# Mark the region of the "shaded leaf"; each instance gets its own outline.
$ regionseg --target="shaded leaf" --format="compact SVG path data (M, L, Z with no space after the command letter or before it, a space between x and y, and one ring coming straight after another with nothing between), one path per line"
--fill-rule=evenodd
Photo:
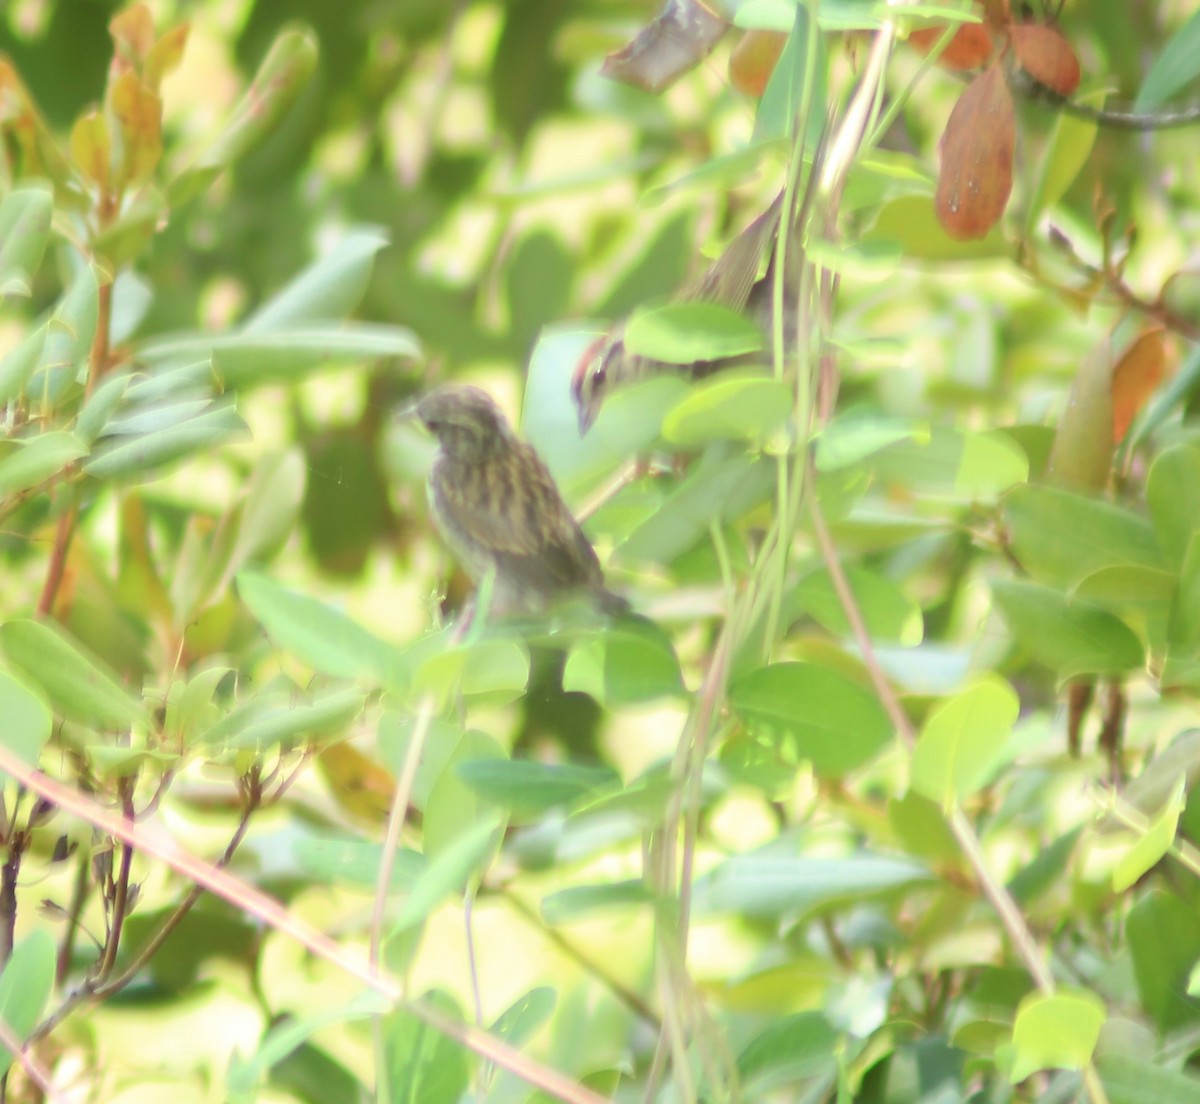
M831 669L810 664L779 663L753 671L736 681L730 689L730 704L734 712L754 735L771 742L788 744L799 758L811 761L818 776L839 777L867 762L885 746L892 736L891 724L874 694Z
M1070 603L1062 593L1051 588L1012 580L992 582L992 589L997 603L1021 645L1036 659L1052 669L1060 682L1085 674L1116 674L1142 667L1145 650L1136 635L1117 617L1088 603Z
M86 444L72 433L54 430L17 442L18 448L0 459L0 497L12 495L35 486L63 471L65 467L89 453Z
M667 0L654 20L643 28L632 41L620 50L607 56L601 70L602 75L654 93L660 92L707 57L726 32L729 24L697 0Z
M926 719L912 755L912 789L938 803L948 812L973 794L986 782L1003 753L1019 711L1019 700L1009 684L995 676L988 676L935 708Z
M1150 67L1135 102L1134 111L1150 112L1163 105L1200 75L1200 12L1196 12L1172 37Z

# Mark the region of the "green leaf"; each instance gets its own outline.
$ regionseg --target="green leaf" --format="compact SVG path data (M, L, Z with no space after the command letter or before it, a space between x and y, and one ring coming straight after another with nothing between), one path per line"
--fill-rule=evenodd
M1174 95L1200 76L1200 11L1176 31L1149 69L1134 104L1134 112L1153 112L1168 102Z
M1185 444L1166 449L1156 457L1147 476L1146 499L1158 541L1170 563L1177 565L1182 562L1198 526L1200 515L1200 449Z
M854 412L836 419L833 423L820 432L816 439L815 461L818 470L826 472L836 471L856 464L893 444L903 441L928 441L928 428L921 423Z
M962 241L949 237L937 219L932 195L903 195L884 204L871 227L863 235L863 242L887 241L897 243L908 257L929 261L944 261L1009 257L1010 249L998 227L993 228L985 238L972 241Z
M47 331L39 362L39 368L47 371L58 370L66 379L75 380L83 371L90 353L99 317L99 282L96 268L91 264L82 264L75 272L70 286L55 308L47 327ZM56 395L61 386L56 384L51 389Z
M528 649L521 640L499 637L490 637L432 653L415 671L413 686L416 691L432 693L438 702L445 702L460 693L468 697L483 698L495 704L505 704L517 700L525 690L529 680L530 658Z
M24 1042L39 1022L54 985L56 954L55 939L45 927L35 927L29 934L16 943L0 977L0 1019L15 1037ZM0 1076L6 1075L13 1062L13 1055L0 1044Z
M40 264L50 233L53 204L53 191L47 186L35 185L11 190L0 202L0 298L16 295L27 296L31 295L31 281Z
M624 881L572 887L549 894L542 900L541 911L544 921L552 927L582 918L588 918L599 912L613 911L628 920L634 908L654 904L654 895L642 880Z
M142 702L122 686L115 673L59 626L33 620L11 620L0 626L0 646L9 662L38 687L65 718L108 729L149 728L149 721Z
M405 327L357 322L318 322L311 324L297 324L288 328L213 336L209 335L169 335L144 343L139 350L142 357L153 363L200 359L210 356L227 388L241 389L276 380L293 380L317 366L387 357L416 358L420 353L420 344L412 332Z
M368 284L376 254L388 244L387 232L381 227L368 226L349 229L332 250L307 268L245 320L239 330L242 335L261 334L291 330L320 321L342 319L357 306Z
M169 189L170 206L175 209L200 193L227 167L246 153L259 147L265 137L278 127L281 118L307 83L317 64L318 50L316 37L307 28L287 28L279 33L257 71L249 88L230 114L223 130L198 158L171 181Z
M42 698L5 672L0 671L0 713L5 719L0 742L29 766L36 766L41 750L50 738L53 721L52 715Z
M836 1071L842 1043L841 1034L822 1012L804 1011L777 1020L758 1035L742 1050L737 1059L738 1072L748 1092L754 1094L756 1098L789 1083L821 1075L831 1075Z
M844 568L847 581L872 640L896 642L912 648L921 643L923 632L921 612L916 602L909 598L897 584L881 575L858 567L849 566ZM822 568L803 576L791 594L802 609L833 634L845 637L851 636L851 630L827 569Z
M1188 729L1179 734L1144 767L1141 773L1127 783L1121 795L1122 802L1145 817L1151 817L1168 805L1179 776L1185 777L1185 790L1190 793L1200 780L1200 729ZM1125 826L1117 816L1110 814L1103 819L1097 827L1098 832L1125 831Z
M948 812L978 790L988 779L1002 755L1019 713L1019 699L1009 684L995 676L986 676L967 689L937 707L929 714L913 751L911 784L915 791L938 803Z
M810 126L819 127L824 114L824 93L823 82L824 64L823 53L819 48L815 58L816 66L811 76L811 102L803 103L810 33L815 33L817 28L810 27L807 7L796 5L793 10L789 36L759 101L751 143L756 144L790 139L798 112L806 107ZM809 136L815 142L815 134Z
M1034 658L1052 669L1060 682L1085 674L1116 674L1141 667L1144 661L1144 647L1129 627L1113 615L1090 604L1069 602L1063 594L1051 588L1023 582L998 580L992 583L993 596L1019 642Z
M537 987L524 994L505 1010L489 1028L489 1032L515 1048L522 1047L550 1017L556 1004L556 992L550 987Z
M383 848L381 844L345 837L302 837L292 844L292 853L301 872L309 878L324 885L348 885L356 888L375 887L379 879ZM427 864L424 855L402 847L397 853L388 884L391 893L408 892Z
M727 860L697 880L693 905L698 915L730 914L758 918L799 917L821 908L839 907L933 882L931 871L917 864L864 853L832 858L810 858L764 854L739 855Z
M1131 1055L1121 1054L1102 1054L1097 1057L1096 1065L1110 1104L1162 1104L1167 1101L1178 1102L1200 1099L1200 1079L1184 1071L1167 1068L1159 1062L1145 1061Z
M669 495L652 516L637 526L618 547L622 560L670 563L709 535L711 523L732 521L769 497L775 484L776 468L774 461L764 458L755 460L741 453L729 454L716 445L705 451L698 463L692 465L688 475Z
M211 447L236 434L248 434L248 427L236 412L233 397L210 401L170 404L168 409L157 412L161 419L181 418L185 420L140 434L106 436L100 439L83 468L88 474L98 478L110 478L145 473ZM152 421L154 416L148 414L147 421Z
M755 373L722 372L716 377L693 388L690 394L671 410L663 421L662 432L665 439L683 446L693 446L713 440L732 439L760 440L767 437L787 424L792 412L792 397L790 389L778 380Z
M1064 989L1052 995L1034 993L1022 1000L1013 1027L1014 1061L1010 1076L1014 1084L1039 1071L1053 1068L1079 1070L1089 1063L1107 1014L1103 1001L1089 991L1068 991Z
M818 776L836 779L868 762L892 739L892 728L884 710L872 693L834 670L810 664L788 662L760 668L737 680L730 689L730 704L736 716L759 738L790 745L800 759L810 760Z
M422 838L425 855L431 857L447 849L456 840L483 820L495 821L493 803L465 782L459 769L472 761L508 760L508 752L492 737L479 731L467 730L461 733L422 802Z
M1185 806L1185 778L1181 773L1177 779L1173 791L1160 811L1140 834L1134 844L1119 861L1113 873L1113 888L1115 893L1122 893L1131 887L1148 871L1166 855L1174 843L1179 819Z
M1154 888L1132 907L1126 921L1126 936L1141 1004L1160 1030L1166 1032L1188 1025L1194 1025L1200 1017L1200 1001L1185 994L1192 965L1200 958L1200 916L1190 902L1186 903L1172 894Z
M289 591L263 575L245 569L237 574L238 594L278 646L292 652L316 670L335 678L368 678L383 682L393 662L393 648L355 622L315 599Z
M491 803L509 811L517 818L530 819L552 808L572 805L585 799L617 789L620 785L620 776L609 767L588 767L572 764L552 764L520 759L483 758L463 762L457 768L457 773L467 787Z
M468 884L485 868L501 842L502 828L499 818L492 816L474 824L428 861L412 886L399 911L388 939L392 939L419 924L448 896L462 893Z
M196 738L198 743L213 749L245 749L260 755L280 745L290 747L302 739L315 740L342 732L362 711L367 697L362 691L352 688L341 688L314 695L300 692L265 691L245 701Z
M764 335L756 323L734 310L713 302L689 300L635 311L624 329L624 345L629 354L676 365L689 365L758 352L764 348Z
M1023 450L1008 436L996 431L981 433L934 425L926 442L909 437L886 447L873 458L872 467L878 479L887 484L898 484L918 492L967 502L990 497L1026 479L1028 475L1028 460Z
M258 1087L270 1070L303 1044L316 1032L332 1025L372 1019L387 1013L392 1003L372 990L357 994L347 1005L321 1011L296 1019L288 1017L267 1032L256 1052L247 1059L235 1052L230 1062L226 1084L229 1104L250 1104L259 1099Z
M1164 564L1150 524L1130 511L1095 498L1047 486L1028 485L1015 488L1005 499L1005 514L1010 527L1012 548L1020 563L1035 579L1053 584L1071 585L1102 568L1117 565L1136 565L1160 569Z
M0 402L10 402L21 394L41 362L49 327L48 322L30 331L0 359Z
M133 379L130 373L112 373L105 377L91 395L86 398L77 418L74 429L75 435L90 446L100 434L124 398L125 394Z
M627 619L574 646L567 659L562 676L564 691L582 691L610 706L634 704L677 694L683 689L682 674L670 638L653 623L639 619Z
M458 1044L408 1011L398 1010L383 1022L386 1085L379 1091L379 1099L412 1104L459 1104L468 1090L468 1069L467 1052ZM434 991L421 999L432 1005L445 1017L461 1024L462 1016L452 998L440 991Z
M1030 201L1026 222L1027 233L1033 233L1042 213L1057 204L1089 160L1098 129L1096 122L1060 112L1044 155L1038 180ZM1094 93L1089 95L1075 97L1075 102L1099 106L1103 96Z
M63 471L67 466L88 453L87 445L75 435L65 431L53 430L17 442L17 449L0 460L0 496L8 496L33 487Z

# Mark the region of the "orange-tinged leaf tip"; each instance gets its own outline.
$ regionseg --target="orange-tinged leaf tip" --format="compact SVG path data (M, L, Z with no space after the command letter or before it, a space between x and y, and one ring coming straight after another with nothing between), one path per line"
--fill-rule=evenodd
M1057 28L1036 24L1021 24L1010 27L1009 34L1014 52L1021 66L1041 84L1062 95L1071 95L1079 85L1081 74L1079 62L1072 47Z
M959 27L938 59L938 63L946 68L954 70L972 70L980 68L988 62L993 52L994 44L988 29L981 24L964 24ZM933 27L911 31L907 41L922 54L927 54L938 44L946 27Z
M1113 423L1113 439L1117 444L1122 441L1134 419L1164 378L1166 367L1166 350L1162 326L1157 326L1142 333L1128 346L1114 366L1112 373Z
M1011 94L999 65L993 64L966 88L952 112L941 141L941 164L935 201L938 218L948 235L959 240L972 240L984 237L1002 215L1011 191L1015 140L1015 117Z
M761 96L778 61L787 40L787 35L778 31L750 30L744 34L731 53L729 64L730 83L741 93L756 98Z

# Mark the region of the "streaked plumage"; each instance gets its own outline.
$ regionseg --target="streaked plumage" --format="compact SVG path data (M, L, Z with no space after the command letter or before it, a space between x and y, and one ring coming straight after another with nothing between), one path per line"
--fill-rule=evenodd
M606 614L615 615L627 609L627 602L607 590L596 554L560 495L548 470L532 446L517 438L493 400L483 391L472 386L446 385L423 397L416 407L417 415L440 444L429 478L430 505L437 527L466 572L477 583L494 570L490 610L495 613L539 613L570 594L583 594Z
M735 237L722 254L698 280L679 295L677 299L715 303L754 318L762 326L768 345L773 266L760 276L764 258L772 251L778 233L784 193L780 193L768 208ZM594 421L606 396L615 389L664 372L683 372L696 379L727 368L763 359L759 357L738 357L683 365L669 364L628 353L624 344L624 324L617 324L609 334L591 343L576 366L571 385L581 434L585 434Z

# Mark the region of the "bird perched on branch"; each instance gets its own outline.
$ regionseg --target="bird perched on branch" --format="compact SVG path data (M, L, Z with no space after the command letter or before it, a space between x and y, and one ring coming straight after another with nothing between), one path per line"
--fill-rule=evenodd
M518 439L494 401L483 391L473 386L445 385L427 394L416 405L416 414L440 445L429 478L429 500L435 523L467 574L478 584L492 574L491 613L539 614L569 595L583 596L602 612L615 617L628 609L627 602L607 589L597 555L560 495L550 473L531 445Z
M772 204L740 233L701 277L677 297L679 301L709 302L743 314L757 322L764 334L764 346L769 347L775 249L785 193L780 192ZM581 434L585 434L596 418L605 399L613 390L665 372L681 372L697 379L728 368L761 361L762 354L696 362L688 365L670 364L630 353L625 347L623 322L588 346L574 370L571 386ZM768 253L771 258L764 275L760 270ZM787 271L793 271L793 262L787 262Z

